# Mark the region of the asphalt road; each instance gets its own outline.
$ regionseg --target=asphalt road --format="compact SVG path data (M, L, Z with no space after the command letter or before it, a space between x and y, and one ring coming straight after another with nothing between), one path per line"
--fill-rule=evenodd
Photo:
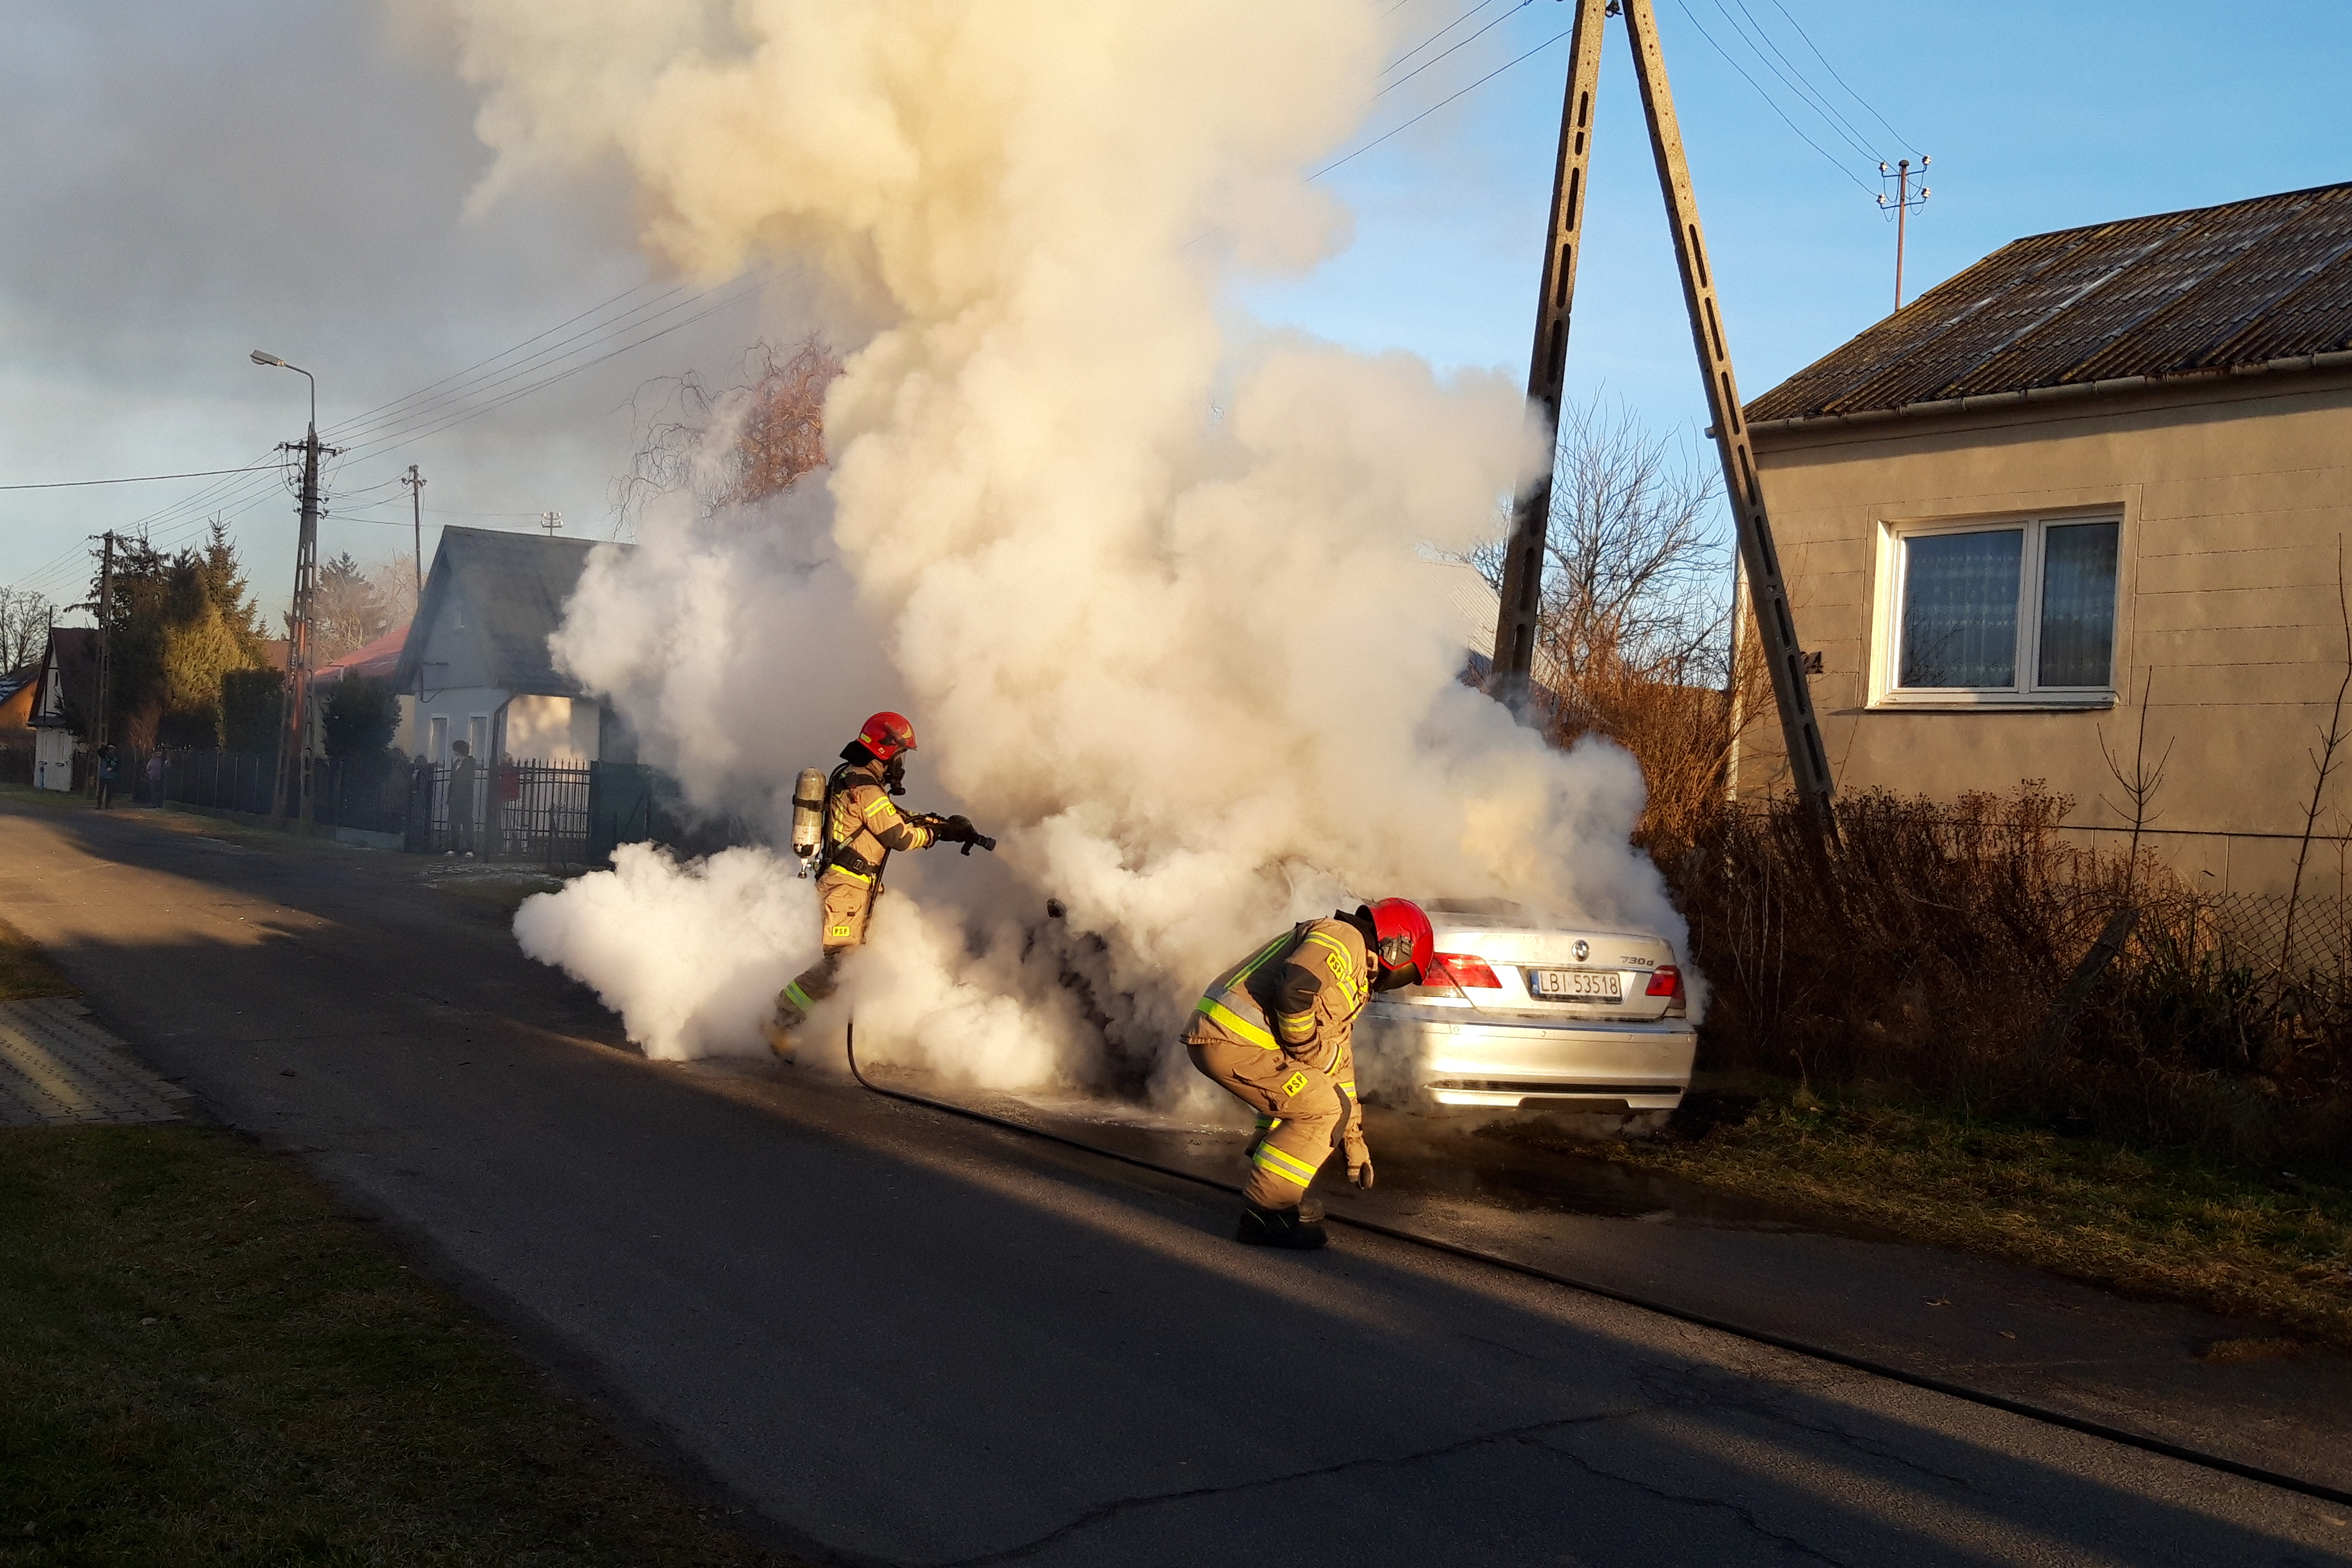
M869 1096L826 1076L664 1068L635 1058L593 997L520 956L483 906L418 885L415 862L322 847L225 841L131 812L105 816L0 801L0 910L49 947L106 1023L221 1118L294 1149L572 1375L593 1378L629 1429L701 1469L815 1557L849 1563L1103 1564L1770 1563L2307 1563L2352 1560L2352 1520L2330 1505L1796 1356L1427 1250L1351 1232L1318 1256L1271 1256L1230 1243L1231 1200L1195 1186Z

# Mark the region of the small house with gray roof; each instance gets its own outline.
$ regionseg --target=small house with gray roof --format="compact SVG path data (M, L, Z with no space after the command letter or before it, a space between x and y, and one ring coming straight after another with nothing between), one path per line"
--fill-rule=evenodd
M2344 585L2352 526L2352 183L2029 237L2004 247L1756 399L1746 409L1803 647L1821 656L1814 699L1841 789L1883 787L1945 798L2041 780L2075 802L2068 824L2092 841L2118 842L2132 818L2115 771L2169 760L2142 826L2183 871L2213 890L2281 892L2292 878L2317 777L2312 752L2336 720L2352 653ZM1777 727L1748 725L1735 766L1736 790L1749 796L1786 787ZM2320 833L2352 833L2352 767L2321 794Z
M392 679L403 705L397 744L437 764L449 763L455 742L465 740L472 755L488 763L500 758L577 766L598 761L634 762L634 746L610 710L556 666L549 647L595 543L555 536L446 527Z

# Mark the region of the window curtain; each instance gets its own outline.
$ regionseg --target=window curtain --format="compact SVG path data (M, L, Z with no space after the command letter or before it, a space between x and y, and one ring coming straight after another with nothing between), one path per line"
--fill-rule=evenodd
M2009 688L2016 685L2018 606L2023 530L2000 530L1906 538L1899 685L1911 689Z
M2119 524L2112 521L2048 527L2045 538L2038 682L2042 687L2105 687L2111 682Z

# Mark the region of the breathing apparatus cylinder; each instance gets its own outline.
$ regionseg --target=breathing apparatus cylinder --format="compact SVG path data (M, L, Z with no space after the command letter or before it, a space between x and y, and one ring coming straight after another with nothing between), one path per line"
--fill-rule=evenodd
M825 794L825 773L814 768L802 770L797 776L793 800L792 843L794 854L804 862L803 875L808 875L807 864L813 862L823 848L823 815Z

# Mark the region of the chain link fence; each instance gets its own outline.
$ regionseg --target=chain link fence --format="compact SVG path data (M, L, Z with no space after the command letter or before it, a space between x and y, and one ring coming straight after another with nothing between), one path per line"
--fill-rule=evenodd
M2332 987L2338 994L2352 994L2352 904L2337 894L2296 897L2237 893L2204 894L2158 892L2143 900L2140 944L2163 942L2172 956L2189 965L2274 979L2294 985Z

